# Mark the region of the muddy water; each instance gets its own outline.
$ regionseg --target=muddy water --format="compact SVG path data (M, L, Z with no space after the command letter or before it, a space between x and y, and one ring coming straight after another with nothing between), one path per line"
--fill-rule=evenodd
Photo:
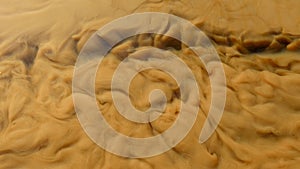
M255 169L273 169L280 168L299 169L300 157L300 23L300 1L249 1L225 1L218 0L208 1L176 1L134 0L130 2L124 0L100 1L91 0L87 1L74 0L58 1L29 0L25 3L14 0L2 0L0 4L0 137L0 169L19 169L52 168L63 169L74 168L131 169L135 168L150 169L209 169L213 168L224 169L244 168ZM210 105L210 91L208 75L200 61L196 60L194 54L183 46L178 47L178 43L170 42L168 38L157 35L142 35L129 39L115 48L104 61L103 69L99 70L96 85L96 93L98 104L107 120L116 130L133 137L150 137L167 129L176 119L180 100L176 83L168 76L158 70L150 70L142 72L134 78L130 88L132 102L140 111L149 108L148 95L151 90L159 88L165 92L168 102L162 117L150 124L137 124L124 119L116 110L112 101L109 88L112 74L118 64L129 53L140 50L142 47L153 46L170 50L179 56L192 70L200 87L201 102L197 120L193 128L185 139L171 150L158 156L142 159L128 159L116 156L100 148L85 134L76 117L72 97L72 76L76 59L85 42L97 29L115 18L136 12L155 11L170 13L189 20L206 33L216 48L223 63L227 81L227 100L221 123L211 138L203 144L198 144L198 138Z

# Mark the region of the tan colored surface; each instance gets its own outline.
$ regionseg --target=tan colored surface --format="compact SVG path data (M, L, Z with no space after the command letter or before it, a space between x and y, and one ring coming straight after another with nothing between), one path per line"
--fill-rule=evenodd
M296 169L300 168L300 17L300 1L258 0L238 1L216 0L208 1L200 0L185 1L133 0L129 2L124 0L91 0L87 1L73 0L60 1L30 0L26 1L4 0L0 2L0 150L0 169L67 169L72 168L85 169L176 169L208 169L212 168L225 169L275 169L279 168ZM201 65L189 51L183 49L175 52L191 66L201 88L201 105L197 122L192 130L183 142L170 151L159 156L145 159L127 159L115 156L101 149L89 139L82 129L76 117L72 102L71 89L73 66L79 51L92 33L114 18L135 12L158 11L171 13L190 20L205 32L213 41L223 62L227 80L227 101L224 115L216 132L205 144L198 144L198 138L209 107L210 95L208 77ZM141 111L150 105L146 101L149 90L157 87L165 90L169 100L168 107L163 116L152 124L153 132L150 125L138 125L125 120L114 110L109 92L110 75L118 62L136 42L142 46L148 46L152 40L154 46L163 47L167 44L172 45L159 36L133 38L114 51L106 60L104 69L99 71L99 75L108 79L97 81L96 88L100 106L104 111L105 116L113 127L126 134L136 137L146 137L165 130L175 119L179 99L176 95L176 84L169 82L163 73L153 70L146 72L136 77L131 87L133 102ZM143 84L142 95L132 88Z

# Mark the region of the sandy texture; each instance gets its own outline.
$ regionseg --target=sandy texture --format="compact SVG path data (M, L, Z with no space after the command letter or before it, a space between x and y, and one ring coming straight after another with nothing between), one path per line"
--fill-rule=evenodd
M219 0L205 1L199 0L185 1L133 0L129 2L124 0L89 0L85 1L75 0L58 1L32 0L25 1L2 0L0 6L0 169L7 169L97 169L214 169L281 169L300 169L300 23L300 1L259 0L238 1ZM188 19L207 34L214 44L222 60L227 80L227 102L222 120L213 136L203 144L198 144L198 138L210 105L210 91L208 75L201 63L190 50L172 39L158 35L141 35L129 39L115 48L105 60L103 69L99 70L96 85L96 90L99 106L108 122L117 130L132 137L148 137L166 130L176 119L179 101L178 86L169 76L157 70L143 71L133 80L130 90L133 104L141 111L149 107L148 95L151 90L158 88L166 92L168 103L163 116L151 124L137 124L126 120L118 114L112 102L109 88L112 74L119 62L129 54L148 46L153 46L172 51L185 61L194 73L200 87L201 103L197 121L192 130L182 142L171 150L161 155L144 159L128 159L116 156L105 151L92 142L82 129L76 117L71 94L72 78L75 62L80 50L90 35L106 23L115 18L131 13L144 11L157 11L170 13Z

